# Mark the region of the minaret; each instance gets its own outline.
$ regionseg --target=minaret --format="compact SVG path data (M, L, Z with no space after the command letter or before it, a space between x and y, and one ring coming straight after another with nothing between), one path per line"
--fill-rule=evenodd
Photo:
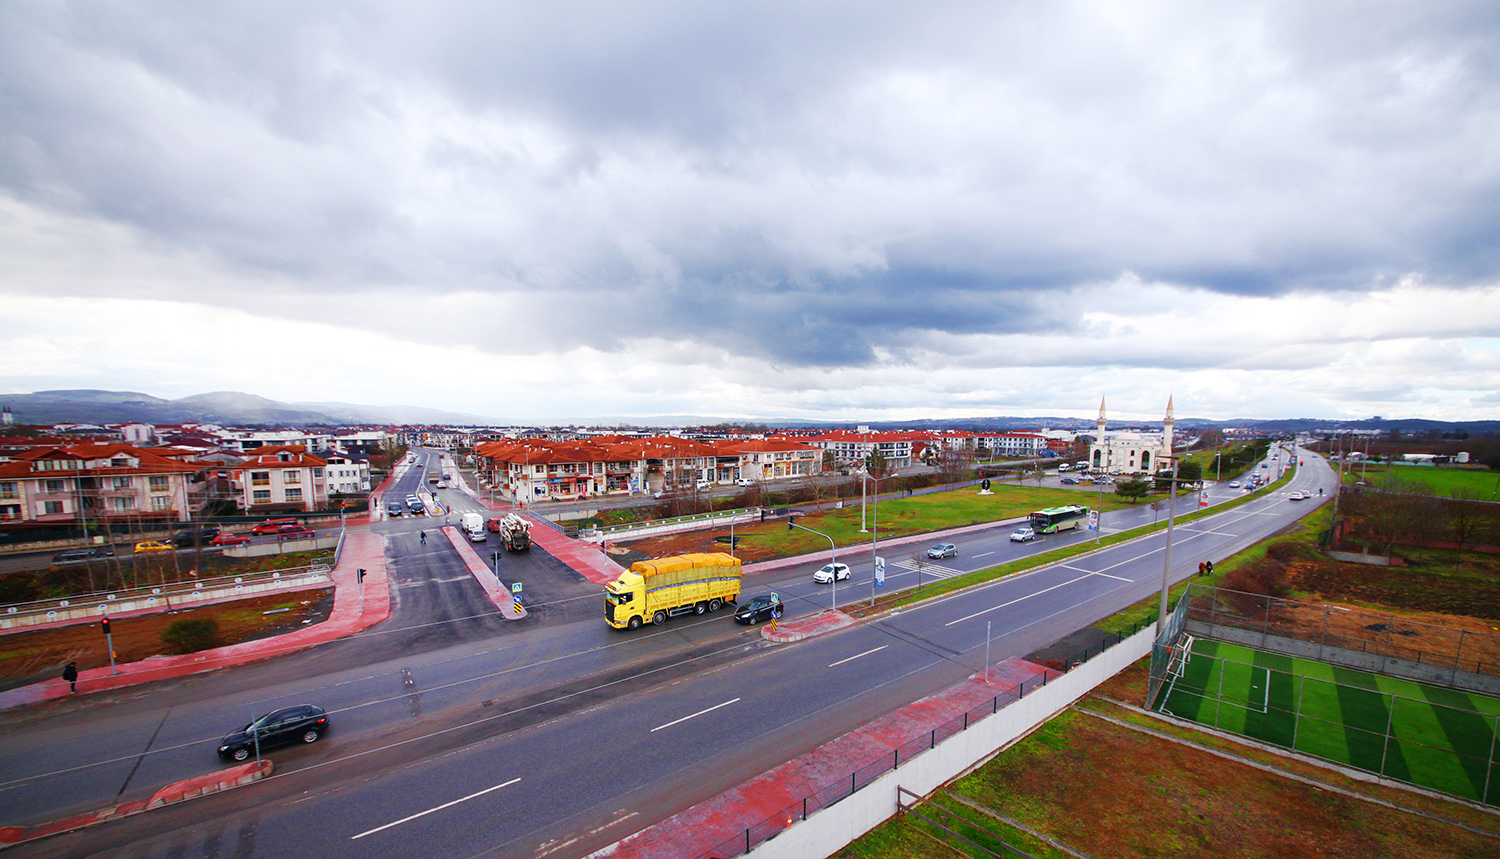
M1096 440L1093 453L1090 458L1090 466L1104 467L1107 463L1109 456L1106 446L1105 432L1106 422L1105 397L1101 395L1101 401L1097 424Z
M1163 454L1169 463L1172 455L1174 424L1174 415L1173 398L1170 394L1163 423Z

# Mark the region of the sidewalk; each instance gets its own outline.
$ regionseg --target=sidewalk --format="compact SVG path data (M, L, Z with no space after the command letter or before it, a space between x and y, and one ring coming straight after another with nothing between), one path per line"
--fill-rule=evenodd
M347 636L385 620L392 613L382 537L369 533L348 533L341 561L332 574L335 590L333 611L325 622L278 636L179 656L165 656L119 665L113 675L108 667L84 670L77 679L79 694L121 688L142 683L200 673L304 649ZM58 679L0 692L0 709L68 697L68 683ZM363 587L357 582L356 569L366 570Z
M988 683L981 672L961 683L873 721L765 773L591 854L588 859L699 859L731 844L741 845L747 828L761 833L769 826L779 829L792 825L800 814L789 811L807 798L838 783L848 784L851 774L867 764L889 758L894 750L914 739L951 723L956 718L993 699L995 695L1039 676L1056 677L1057 673L1017 658L1006 658L991 669ZM729 856L742 852L738 845Z

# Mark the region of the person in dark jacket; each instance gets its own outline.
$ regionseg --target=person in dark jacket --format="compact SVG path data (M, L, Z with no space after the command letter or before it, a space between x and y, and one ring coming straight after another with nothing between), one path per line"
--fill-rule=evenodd
M75 662L69 662L62 671L62 678L70 684L70 692L76 692L76 683L78 676L78 671Z

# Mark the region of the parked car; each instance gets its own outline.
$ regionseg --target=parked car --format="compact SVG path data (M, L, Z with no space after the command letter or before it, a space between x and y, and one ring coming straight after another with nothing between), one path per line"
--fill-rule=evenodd
M942 543L932 546L927 552L927 558L935 560L939 560L951 557L956 557L957 553L956 545L949 543Z
M300 524L291 524L279 526L276 532L278 539L292 539L306 537L310 537L314 535L314 531Z
M171 542L178 547L210 544L209 543L220 534L221 529L216 526L207 526L201 528L184 531L174 535Z
M143 541L135 544L133 553L138 554L163 553L170 552L174 549L172 546L166 543L158 541Z
M714 484L710 481L698 481L696 486L699 491L709 490L713 488Z
M404 514L404 507L401 502L393 501L387 503L387 513L389 517L398 517Z
M53 555L52 562L56 564L78 563L103 558L113 557L113 550L107 547L86 547L80 548L67 549Z
M755 481L748 478L740 478L735 480L735 485L741 487L750 487L755 485Z
M756 596L742 605L737 609L734 616L736 621L743 624L753 624L780 616L784 605L777 594Z
M248 535L243 535L223 533L212 539L211 544L217 546L227 546L244 545L248 544L252 541Z
M1026 542L1034 540L1036 535L1033 529L1029 527L1021 527L1012 532L1008 540L1014 542Z
M1077 485L1077 480L1071 477L1063 477L1060 482L1061 484L1068 485Z
M842 563L830 563L821 568L813 574L813 582L820 584L832 583L837 580L848 580L851 574L849 566Z
M329 728L329 720L325 710L319 706L305 704L274 710L224 737L217 750L220 757L228 760L243 761L255 755L257 744L262 751L268 748L299 742L309 744L318 740Z
M293 518L283 518L281 519L268 519L263 522L251 528L249 533L254 534L272 534L277 533L280 527L287 525L300 525L299 519Z

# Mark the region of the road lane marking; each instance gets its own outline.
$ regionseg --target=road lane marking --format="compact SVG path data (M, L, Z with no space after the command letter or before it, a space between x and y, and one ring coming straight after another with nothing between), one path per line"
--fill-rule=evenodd
M889 645L883 645L864 652L830 664L828 667L832 668L859 658L885 649Z
M980 611L964 617L948 622L944 626L950 626L1026 600L1069 585L1090 577L1095 574L1089 573L1044 589Z
M355 840L405 823L511 785L520 781L518 777L509 781L499 784L435 807L406 817L353 836L349 840Z
M688 720L742 700L738 697L698 712L678 719L651 729L652 733L675 725Z
M996 553L992 551L978 554L971 556L974 558L980 558L995 554Z

